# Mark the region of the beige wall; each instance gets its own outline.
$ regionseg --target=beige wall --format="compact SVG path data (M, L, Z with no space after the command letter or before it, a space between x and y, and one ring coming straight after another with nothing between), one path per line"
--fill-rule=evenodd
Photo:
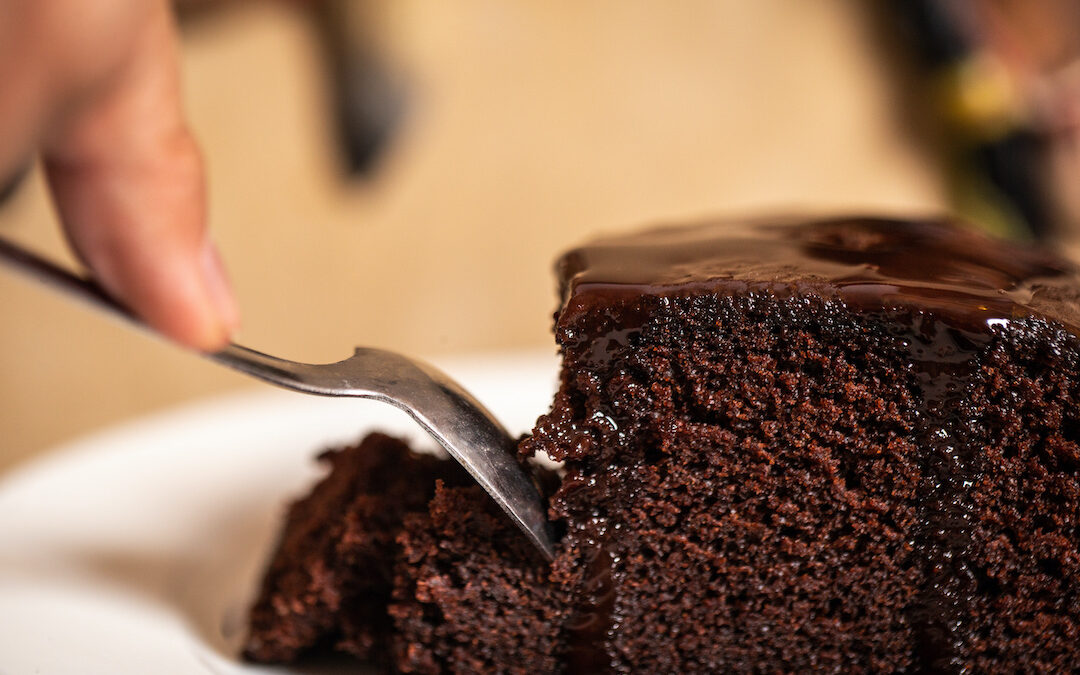
M385 346L421 355L548 346L554 296L551 263L559 250L589 235L661 220L765 210L893 210L939 208L943 193L928 158L905 132L893 74L884 66L871 23L847 0L736 0L665 3L641 0L543 2L386 0L377 26L410 89L409 115L378 177L367 183L346 183L336 170L321 66L313 32L291 7L276 3L242 4L201 20L186 33L185 70L190 113L210 164L211 223L229 265L244 314L243 344L303 361L345 357L354 343ZM0 469L79 434L194 397L253 384L202 361L68 304L0 272ZM0 230L53 256L64 254L42 186L36 176L0 215Z

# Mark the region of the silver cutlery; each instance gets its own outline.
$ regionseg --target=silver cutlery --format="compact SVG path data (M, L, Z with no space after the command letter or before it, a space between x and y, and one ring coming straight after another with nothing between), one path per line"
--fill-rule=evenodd
M405 411L472 475L548 560L554 558L554 548L542 502L535 485L514 457L515 442L492 414L454 380L429 364L386 350L358 347L350 358L331 364L308 364L283 359L230 343L224 350L203 355L220 364L278 386L307 394L364 398L385 402ZM0 263L49 287L143 328L146 328L132 313L113 300L98 285L7 241L0 239Z

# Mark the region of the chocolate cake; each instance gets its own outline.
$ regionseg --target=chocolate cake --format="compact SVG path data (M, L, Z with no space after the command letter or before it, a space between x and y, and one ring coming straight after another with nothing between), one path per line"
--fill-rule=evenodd
M425 510L438 485L469 485L469 477L458 465L438 457L413 453L402 441L375 432L353 447L323 453L318 459L329 466L329 474L291 508L275 556L266 573L260 597L251 610L249 637L244 656L258 662L287 662L316 647L333 647L367 660L384 661L391 628L386 618L386 607L392 592L395 541L407 513Z
M551 410L518 445L522 462L542 453L564 463L560 479L545 481L550 514L560 537L556 561L546 563L450 461L420 457L382 435L330 457L334 472L294 507L253 615L249 657L285 661L316 645L335 645L404 672L1066 672L1080 670L1080 278L1072 265L1035 248L995 241L948 222L844 218L803 223L701 224L598 240L559 261L563 304L555 319L562 358L561 386Z

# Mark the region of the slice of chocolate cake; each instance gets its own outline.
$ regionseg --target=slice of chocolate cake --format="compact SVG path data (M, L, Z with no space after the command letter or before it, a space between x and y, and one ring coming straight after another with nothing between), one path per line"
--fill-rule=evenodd
M1042 251L990 240L949 223L836 218L809 223L713 224L664 229L599 241L565 255L560 264L563 300L555 331L563 355L562 384L552 408L518 447L523 459L541 452L564 463L564 476L549 498L551 515L562 537L554 564L542 564L478 489L436 485L431 473L397 511L396 538L377 562L366 560L330 579L331 597L348 588L347 601L269 601L289 637L310 623L325 627L331 605L387 630L394 667L406 672L803 672L807 671L1064 672L1080 670L1080 279L1072 266ZM291 518L266 585L272 595L276 570L314 567L339 537L341 513L325 519L326 535L311 512ZM352 588L371 565L394 570L393 599ZM332 475L310 500L344 504ZM275 630L273 616L257 609L254 635ZM296 530L319 542L313 550L294 544ZM339 636L341 622L322 630Z
M330 474L314 487L311 494L291 506L277 551L267 571L258 600L252 608L245 658L262 662L288 662L317 647L332 647L374 662L385 662L391 630L386 611L393 586L396 540L406 513L424 511L435 492L436 480L451 485L469 485L472 479L455 463L439 457L414 453L401 441L376 432L356 446L325 452L318 458L330 467Z
M394 598L389 611L400 634L393 644L398 667L404 672L427 673L451 672L466 673L500 672L551 673L561 670L562 632L569 606L563 589L549 582L550 567L479 486L449 489L440 483L427 513L406 515L403 534L399 539L402 549L396 568Z

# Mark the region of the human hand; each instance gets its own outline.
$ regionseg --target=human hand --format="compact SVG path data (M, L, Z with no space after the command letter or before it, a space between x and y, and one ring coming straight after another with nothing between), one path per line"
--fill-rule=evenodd
M177 36L167 0L0 0L0 180L15 173L21 163L39 151L65 234L96 280L114 297L163 334L190 347L211 352L224 346L238 323L237 310L217 252L206 233L204 173L200 152L183 116L179 81Z

